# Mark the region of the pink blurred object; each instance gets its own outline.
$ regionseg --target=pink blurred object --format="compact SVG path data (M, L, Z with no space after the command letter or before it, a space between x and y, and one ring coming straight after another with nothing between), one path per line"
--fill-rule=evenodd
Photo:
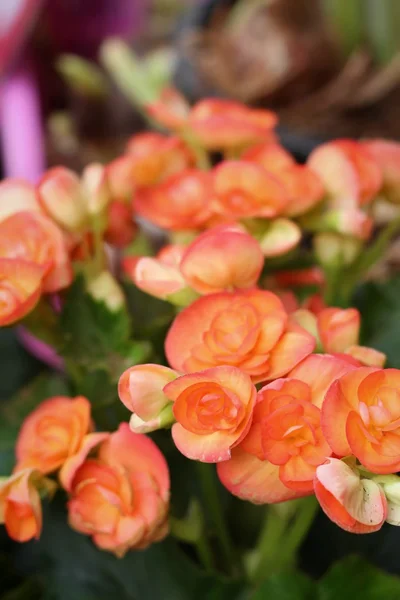
M22 326L17 326L17 334L18 338L27 351L29 352L39 360L55 370L63 372L65 369L65 365L64 361L57 353L54 348L30 333L27 329Z
M45 148L40 110L40 100L34 73L28 60L20 60L19 64L6 78L0 89L1 96L0 101L0 118L3 165L6 176L26 179L35 184L45 169Z
M150 0L48 0L45 16L49 24L50 35L57 48L62 52L71 52L90 57L95 57L99 46L106 37L117 36L128 40L136 35L143 29L150 4Z
M2 75L25 41L26 38L32 29L39 11L44 0L0 0L0 75Z

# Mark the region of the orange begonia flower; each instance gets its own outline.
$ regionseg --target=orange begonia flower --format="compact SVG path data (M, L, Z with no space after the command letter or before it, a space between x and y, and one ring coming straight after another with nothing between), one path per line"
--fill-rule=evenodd
M298 165L290 154L278 143L271 142L259 145L249 149L242 157L245 160L259 164L276 177L285 189L289 198L285 211L285 215L293 217L304 213L312 208L322 200L325 191L321 179L306 165Z
M222 99L206 99L197 103L190 112L188 120L188 127L196 136L199 141L204 147L214 150L229 148L241 148L267 139L272 133L277 121L276 113L266 110L250 108L238 102Z
M311 355L290 372L288 378L276 380L262 388L258 393L251 426L249 431L240 444L240 454L234 455L229 463L220 465L218 472L222 482L231 492L242 498L261 503L271 503L278 502L312 493L316 467L324 462L333 453L322 433L320 421L321 413L320 409L327 391L336 378L356 368L348 362L329 355ZM246 474L239 472L244 468Z
M184 375L167 384L164 388L165 396L174 402L173 412L177 422L172 428L172 436L177 447L186 457L204 462L210 462L215 463L227 460L231 457L231 448L237 445L246 434L250 426L256 395L256 389L249 376L237 368L228 366L222 366L195 373Z
M400 143L381 139L375 139L362 142L363 147L372 155L382 171L383 179L383 184L381 192L388 201L396 204L400 204Z
M187 282L193 289L202 294L207 294L220 291L253 287L257 282L262 270L264 262L264 257L259 244L255 239L239 227L221 226L209 230L200 235L187 249L184 253L180 267L181 272Z
M131 548L145 548L150 544L164 538L168 532L168 515L170 483L167 462L151 438L131 432L127 423L123 423L100 447L97 459L87 459L76 472L71 487L71 497L68 505L70 525L76 530L92 537L93 541L99 548L110 551L121 557Z
M170 366L179 371L190 372L221 365L230 365L240 368L256 382L271 380L284 375L314 350L316 340L301 327L291 324L282 303L276 295L270 292L256 289L231 293L218 293L205 296L195 301L177 316L170 329L165 342L165 350Z
M14 540L20 542L25 542L34 538L39 539L42 527L42 513L40 497L37 485L41 475L33 469L26 469L7 478L0 478L0 524L4 523L8 535Z
M354 533L370 533L380 529L387 517L387 502L384 492L379 484L362 476L356 468L352 468L344 462L335 458L329 458L325 464L317 467L314 482L314 488L316 496L322 508L329 518L344 530Z
M40 298L42 291L42 283L45 272L43 268L37 264L19 259L0 258L0 326L10 325L21 319L33 310Z
M271 218L283 213L289 201L289 197L284 187L276 177L259 165L243 160L237 161L232 160L223 162L214 169L214 191L215 195L214 204L215 212L231 217L243 218L248 217L266 217Z
M363 367L342 377L332 385L326 397L322 410L322 425L325 437L338 457L354 454L363 465L372 472L381 474L394 473L400 470L400 403L399 399L400 371L393 369L379 369Z
M212 214L211 206L213 194L211 174L193 169L188 169L170 177L165 181L154 187L139 190L136 194L134 200L134 207L138 214L160 227L169 230L185 230L196 229L204 225Z
M283 170L296 164L296 162L292 155L277 142L269 142L263 143L251 147L243 154L242 159L259 164L267 170L273 173L279 173Z
M60 479L64 487L69 488L66 482L71 479L72 473L80 456L85 457L89 451L108 435L100 433L87 433L91 430L90 411L90 403L83 395L75 398L57 396L48 399L41 403L24 421L19 433L16 445L16 453L17 463L14 470L18 472L23 469L30 468L35 469L46 475L61 468Z
M374 158L362 144L352 140L344 139L330 142L323 144L311 153L307 164L320 178L325 186L325 190L329 197L329 203L333 208L354 209L369 203L378 193L382 184L382 175L380 167Z
M187 126L187 121L190 111L190 107L183 96L175 88L169 87L161 91L160 97L156 101L146 104L145 108L147 112L152 118L165 127L172 130L179 130Z
M123 403L133 414L130 422L130 426L132 430L138 433L144 433L158 429L165 425L163 418L165 414L164 410L171 402L164 393L163 389L167 384L175 379L178 375L175 371L165 366L154 364L144 364L131 367L124 372L119 379L118 390L119 397Z
M137 187L146 187L154 185L163 181L170 176L178 173L190 167L193 163L193 159L189 151L183 142L179 138L150 132L138 134L132 137L127 146L126 152L132 159L132 173L134 182Z
M73 274L64 237L60 229L48 218L38 213L28 212L19 212L0 222L0 258L19 259L28 262L34 263L43 269L43 292L54 292L67 286L71 283Z

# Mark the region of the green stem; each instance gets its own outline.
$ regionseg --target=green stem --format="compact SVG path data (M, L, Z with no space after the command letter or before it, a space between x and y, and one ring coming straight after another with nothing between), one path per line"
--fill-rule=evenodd
M224 561L230 569L236 564L236 559L232 543L221 505L217 485L216 487L217 480L215 474L211 465L199 462L197 464L203 496L203 500L213 524L216 533L219 541L220 548Z
M198 539L196 543L196 549L198 556L204 567L209 573L214 570L213 560L211 547L208 539L203 529L202 535Z
M285 566L295 562L296 555L312 524L319 506L315 496L310 496L299 501L299 507L296 513L294 523L291 525L290 530L286 537L282 550L280 553L280 560Z
M257 553L258 559L249 574L252 581L258 583L275 570L277 557L281 549L280 542L286 529L287 519L282 515L280 515L274 506L268 506L266 517L257 546Z
M296 561L297 552L307 533L313 521L318 505L315 497L313 496L292 502L292 507L295 511L293 516L293 510L287 510L282 514L277 507L269 507L257 548L257 560L251 567L249 575L253 583L260 583L268 576L291 568Z
M212 165L207 151L201 144L193 132L189 129L181 129L178 133L182 139L192 151L195 157L197 167L201 170L207 171L211 169Z

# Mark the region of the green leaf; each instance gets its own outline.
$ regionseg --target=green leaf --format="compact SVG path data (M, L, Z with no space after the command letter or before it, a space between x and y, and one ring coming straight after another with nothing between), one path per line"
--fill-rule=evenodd
M262 584L255 594L250 597L249 600L317 600L317 588L314 582L301 572L291 572L272 576Z
M46 372L39 375L29 384L20 390L14 397L0 405L0 475L8 475L11 471L15 462L14 453L15 444L20 426L27 415L33 410L44 400L52 396L59 395L69 395L69 389L66 380L61 376L50 372Z
M64 506L66 498L60 492L54 501L44 506L44 527L40 541L18 547L17 564L26 565L30 563L28 573L33 572L44 580L46 592L42 600L109 600L113 598L121 600L235 600L243 588L241 584L225 581L216 576L207 576L196 566L173 540L169 539L164 542L155 544L146 550L129 552L123 559L117 559L111 554L97 549L88 537L75 532L67 525L67 517Z
M361 342L366 345L370 346L387 354L389 366L400 368L400 276L393 279L384 283L375 283L369 282L361 286L355 298L355 305L360 310L362 317L362 331Z
M146 359L149 353L150 345L145 342L131 340L132 326L127 309L122 308L118 311L112 311L102 302L98 302L86 293L83 278L78 278L68 292L63 311L60 317L60 324L63 332L64 340L62 354L65 359L68 373L75 383L76 392L87 396L91 401L94 408L112 404L117 401L117 393L116 384L120 376L125 369Z
M319 591L318 600L355 600L359 598L363 600L399 600L400 596L400 578L395 577L384 572L374 567L362 558L357 556L350 556L334 565L319 583Z

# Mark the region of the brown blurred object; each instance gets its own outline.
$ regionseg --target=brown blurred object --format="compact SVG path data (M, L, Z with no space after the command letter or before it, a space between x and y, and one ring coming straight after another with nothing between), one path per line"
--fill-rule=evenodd
M267 106L278 111L282 124L297 132L325 136L381 136L400 138L400 121L397 108L400 101L400 55L395 56L385 67L377 67L365 49L360 48L346 60L342 58L339 49L327 28L318 0L250 0L237 3L231 8L216 7L205 29L187 32L182 38L182 50L198 72L201 79L217 93L254 104ZM234 12L241 4L245 7L235 20Z

